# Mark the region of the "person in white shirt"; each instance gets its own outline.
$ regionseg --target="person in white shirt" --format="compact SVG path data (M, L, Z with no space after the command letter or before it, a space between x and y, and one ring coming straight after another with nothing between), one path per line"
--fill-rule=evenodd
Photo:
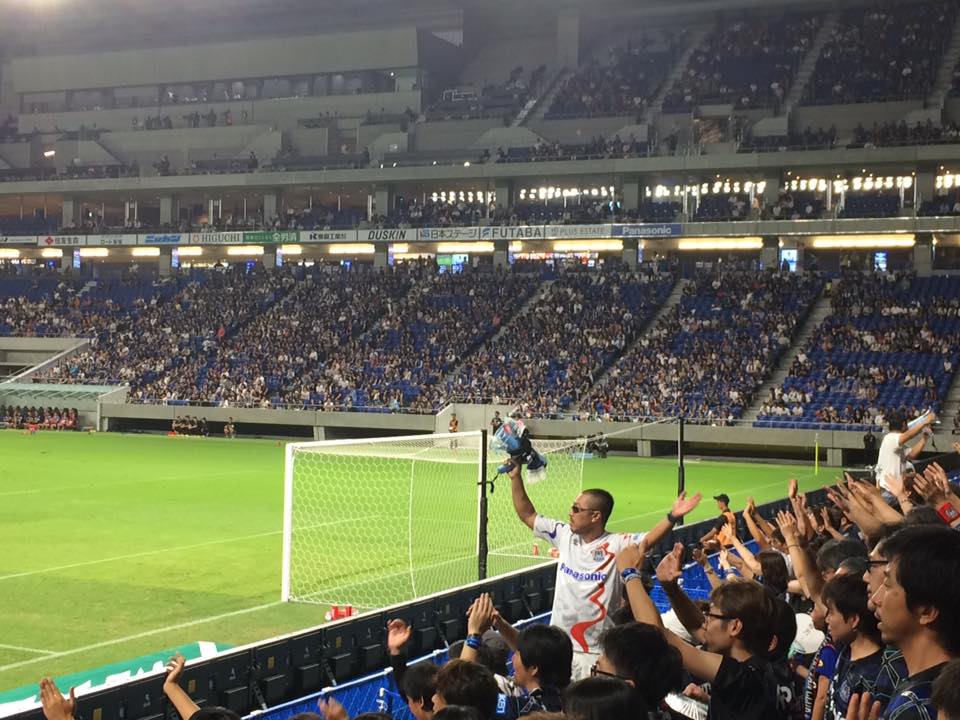
M928 412L923 422L917 423L912 427L908 427L907 421L901 411L894 411L887 414L888 431L881 440L875 472L876 481L888 501L893 499L887 480L888 476L898 479L903 476L906 463L917 458L924 448L928 437L933 432L928 428L937 421L934 412ZM919 435L919 441L908 448L908 443Z
M685 492L678 497L669 513L648 533L612 534L605 529L615 504L613 498L607 491L600 489L585 490L577 496L568 515L568 523L538 515L525 489L519 464L510 473L513 503L519 518L533 530L535 536L548 541L557 550L559 559L551 622L569 634L573 643L574 655L572 680L588 677L599 656L599 639L604 630L614 625L610 615L618 608L623 595L623 580L616 567L616 554L624 545L641 544L651 548L668 535L677 521L697 507L702 497L700 492L688 498Z

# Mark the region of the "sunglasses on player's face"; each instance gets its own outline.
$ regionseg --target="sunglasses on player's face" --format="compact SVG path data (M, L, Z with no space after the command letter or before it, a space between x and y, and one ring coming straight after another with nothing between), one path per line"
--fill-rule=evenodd
M571 513L575 515L584 512L596 512L597 510L593 508L581 508L576 504L571 505Z

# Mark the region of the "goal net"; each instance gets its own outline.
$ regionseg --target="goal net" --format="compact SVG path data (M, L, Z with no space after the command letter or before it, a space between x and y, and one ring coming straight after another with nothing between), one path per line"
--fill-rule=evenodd
M481 478L493 479L503 458L483 450L483 432L289 444L286 448L282 585L282 600L331 605L349 605L358 611L374 610L479 580L479 559L482 531L486 536L488 577L551 561L548 544L535 542L529 529L517 518L513 508L509 481L504 475L486 489L488 523L481 523ZM528 486L529 495L540 513L564 518L581 487L583 442L577 441L534 441L534 446L549 459L545 480Z

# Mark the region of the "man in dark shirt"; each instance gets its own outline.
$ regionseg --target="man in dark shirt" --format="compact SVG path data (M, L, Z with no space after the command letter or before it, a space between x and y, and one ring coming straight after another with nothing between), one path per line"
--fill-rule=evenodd
M944 526L925 525L905 528L886 540L882 546L886 561L883 583L874 599L884 642L894 645L901 650L909 675L897 687L882 716L883 720L931 720L938 716L932 697L934 683L948 662L960 655L960 535Z
M679 619L688 630L702 631L704 649L698 648L662 627L660 615L639 579L638 567L643 563L645 551L636 546L626 546L617 554L617 561L635 620L661 628L669 644L679 650L686 670L698 680L710 683L710 717L714 720L777 720L785 717L778 705L778 685L770 664L766 659L775 633L777 610L774 597L758 583L745 580L730 580L712 591L708 611L703 614L677 584L682 572L683 546L679 544L663 560L657 570L657 575Z

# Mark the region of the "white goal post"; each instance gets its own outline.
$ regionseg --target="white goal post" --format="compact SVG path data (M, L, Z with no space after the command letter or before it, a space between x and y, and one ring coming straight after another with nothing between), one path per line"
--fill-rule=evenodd
M547 543L536 541L514 512L508 478L496 475L505 455L490 450L487 432L473 432L287 444L284 478L282 601L351 606L360 611L377 609L470 583L552 560ZM540 513L563 519L581 488L584 439L565 441L533 441L534 447L548 458L545 480L528 486L528 493Z

